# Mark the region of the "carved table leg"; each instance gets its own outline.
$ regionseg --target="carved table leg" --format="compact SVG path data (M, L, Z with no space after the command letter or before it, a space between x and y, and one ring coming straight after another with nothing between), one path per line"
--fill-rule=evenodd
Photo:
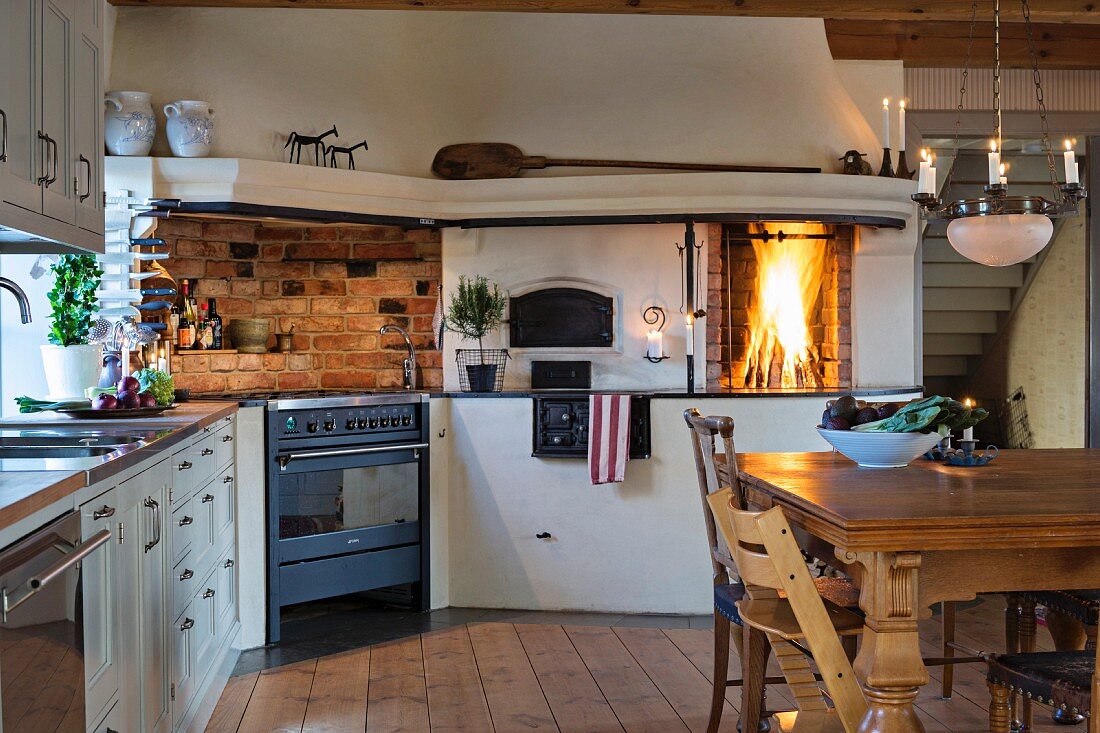
M868 701L868 710L859 727L859 733L924 733L924 728L912 706L920 688L930 680L923 664L919 644L917 620L917 587L920 553L844 553L841 559L859 563L865 568L860 603L867 616L862 643L855 664L855 670L864 686Z

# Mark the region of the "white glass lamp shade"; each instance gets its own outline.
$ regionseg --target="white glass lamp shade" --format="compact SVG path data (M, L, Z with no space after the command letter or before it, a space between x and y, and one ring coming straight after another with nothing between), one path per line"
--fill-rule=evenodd
M984 265L1001 267L1019 263L1035 255L1047 245L1053 235L1053 224L1047 216L1039 214L1003 214L999 215L976 216L952 220L947 227L947 236L952 247L964 257Z

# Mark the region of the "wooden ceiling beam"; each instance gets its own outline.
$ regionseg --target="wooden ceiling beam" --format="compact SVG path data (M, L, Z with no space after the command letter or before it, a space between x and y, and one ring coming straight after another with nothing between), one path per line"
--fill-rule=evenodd
M967 21L970 15L972 0L543 0L110 0L114 5L152 7L303 8L326 9L407 9L430 10L650 14L716 16L805 17L845 20L884 20ZM1096 0L1043 0L1031 8L1035 22L1063 23L1100 23L1100 3ZM991 3L983 3L980 9L983 17L991 17Z
M961 67L965 64L970 23L966 22L888 21L848 21L826 20L826 31L833 58L847 60L902 60L907 67ZM1036 23L1033 27L1033 35L1041 69L1100 69L1100 25ZM1007 68L1030 68L1031 61L1025 27L1022 23L1004 23L1001 32L1001 64ZM975 26L971 65L977 67L991 67L993 55L993 26L991 22L978 22Z

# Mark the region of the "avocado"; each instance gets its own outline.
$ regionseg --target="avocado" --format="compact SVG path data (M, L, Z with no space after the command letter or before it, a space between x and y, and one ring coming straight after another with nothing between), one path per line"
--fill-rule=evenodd
M858 411L854 420L854 424L859 425L876 421L880 419L878 410L873 407L864 407Z
M837 418L841 418L850 423L855 417L859 410L859 407L854 397L846 395L837 399L830 409L831 416Z
M885 419L894 415L900 408L899 404L895 403L884 403L877 408L878 415L878 419Z
M851 426L849 421L840 417L831 416L825 421L824 428L830 430L850 430Z

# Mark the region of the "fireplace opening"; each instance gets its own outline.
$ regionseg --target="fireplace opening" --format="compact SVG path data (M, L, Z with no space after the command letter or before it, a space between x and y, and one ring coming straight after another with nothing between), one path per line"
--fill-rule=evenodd
M723 225L717 254L719 262L711 267L709 303L720 306L717 325L712 321L711 337L718 336L718 348L709 354L718 362L709 372L715 385L728 390L751 388L778 389L835 388L851 387L851 268L854 230L852 226L797 222L755 222Z

